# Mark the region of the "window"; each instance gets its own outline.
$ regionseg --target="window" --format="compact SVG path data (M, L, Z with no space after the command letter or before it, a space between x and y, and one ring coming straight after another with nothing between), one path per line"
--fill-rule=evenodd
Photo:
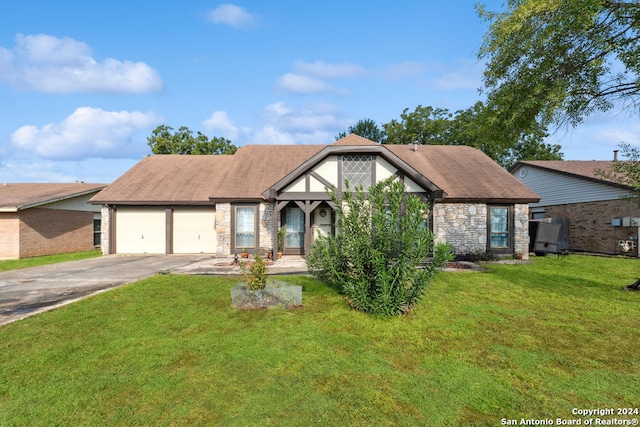
M489 234L489 249L508 249L510 246L509 207L503 206L499 207L490 207Z
M372 184L372 155L344 155L342 158L342 172L344 181L348 181L351 188L354 188L359 185L363 186L366 191Z
M304 248L304 213L299 207L287 207L285 212L286 232L285 247L290 248Z
M532 219L541 219L545 218L545 209L543 208L533 208L531 211L532 215Z
M256 248L256 206L235 206L235 247L244 249L246 248Z
M94 233L93 242L94 246L100 246L101 244L101 219L99 218L94 218L93 223L93 227Z

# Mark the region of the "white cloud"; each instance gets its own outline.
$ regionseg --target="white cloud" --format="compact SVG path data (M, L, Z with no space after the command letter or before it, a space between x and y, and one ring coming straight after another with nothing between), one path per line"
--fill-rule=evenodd
M292 145L297 143L295 136L287 132L285 132L272 125L266 125L256 133L252 138L251 143L256 144L265 144L288 145Z
M307 76L290 73L287 73L278 80L276 87L280 90L289 93L299 94L322 93L328 93L337 91L332 86L320 80Z
M297 59L293 65L294 73L287 73L280 77L276 84L276 88L281 91L292 94L324 94L328 93L341 94L345 93L346 89L337 89L322 80L329 79L354 78L365 76L366 72L363 68L355 64L350 63L334 64L329 64L323 61L316 61L311 64Z
M405 61L405 62L393 64L388 64L382 67L381 73L380 73L383 78L393 80L401 80L407 77L412 77L422 75L427 71L427 67L421 63L413 61Z
M231 4L222 4L208 13L208 19L215 24L225 24L237 29L246 29L252 27L256 24L258 18L257 15L251 14L244 8Z
M458 60L459 68L443 75L437 78L433 81L436 88L440 90L460 90L477 89L482 87L482 72L483 68L481 64L476 61L464 60Z
M265 123L263 127L252 134L247 142L254 144L327 144L332 142L336 134L348 126L349 120L342 118L338 108L329 104L315 104L300 108L291 107L282 102L278 102L265 107L263 117Z
M336 128L340 125L339 116L339 112L336 107L328 104L317 104L303 108L296 109L286 106L283 102L269 105L265 109L265 118L268 123L288 132L295 133L305 133L312 132L317 130L322 131Z
M251 133L249 128L237 126L234 122L228 115L226 111L214 111L209 118L202 123L207 130L218 132L222 135L214 135L224 137L234 142L239 138L241 138Z
M126 111L112 112L90 107L81 107L61 122L48 124L41 127L30 125L21 127L10 135L10 141L15 147L32 152L45 159L53 159L66 160L99 157L112 158L129 158L141 154L146 147L142 144L137 144L132 141L133 136L138 132L149 128L160 123L161 118L152 113L130 112Z
M122 61L110 58L100 61L95 60L91 55L90 46L68 37L60 38L44 34L30 35L17 34L16 44L12 51L0 47L0 81L16 88L52 93L93 92L104 93L137 93L159 91L163 86L162 80L154 69L142 62Z
M210 129L221 131L236 145L257 144L328 144L333 142L335 135L349 126L354 121L350 119L344 119L339 109L335 105L321 103L300 107L294 107L278 101L265 107L261 116L263 123L259 129L255 129L239 126L231 119L225 111L216 111L205 121L205 125ZM235 132L236 137L230 136Z
M331 79L348 78L361 77L366 75L366 71L360 66L356 64L346 62L341 64L329 64L323 61L316 61L312 63L308 63L300 60L294 62L293 68L295 72L303 75L310 76L322 79Z

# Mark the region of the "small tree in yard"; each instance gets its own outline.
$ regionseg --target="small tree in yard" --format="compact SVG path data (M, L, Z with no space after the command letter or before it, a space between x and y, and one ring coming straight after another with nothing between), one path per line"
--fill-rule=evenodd
M416 196L406 194L405 185L392 177L371 187L367 195L360 185L353 194L347 183L346 190L340 197L335 190L328 190L331 199L337 207L337 235L322 237L315 241L307 260L308 269L315 277L337 288L345 294L350 305L357 310L384 316L391 316L409 312L416 306L439 267L451 259L451 247L447 244L434 244L434 236L428 226L428 215L429 207Z

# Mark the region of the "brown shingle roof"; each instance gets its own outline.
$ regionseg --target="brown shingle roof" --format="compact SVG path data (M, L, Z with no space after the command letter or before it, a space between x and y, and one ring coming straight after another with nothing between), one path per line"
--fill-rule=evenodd
M349 135L333 143L332 145L343 146L373 146L380 145L375 142L355 134L349 134Z
M445 191L448 200L486 200L492 202L497 202L501 200L523 203L530 203L537 202L540 197L485 154L479 150L471 147L465 146L420 145L417 151L413 151L413 145L385 145L388 149L414 168L436 185Z
M550 160L548 161L519 161L512 169L512 170L516 168L520 165L527 165L571 175L617 184L615 181L610 180L598 175L596 171L600 170L605 171L609 171L614 161L603 161L591 160L587 161L565 160Z
M177 203L198 204L208 204L210 195L214 190L232 164L233 156L229 155L218 155L214 156L200 155L156 155L145 158L101 192L91 199L91 203L136 204L173 204Z
M398 157L446 193L448 200L475 200L529 203L540 200L536 194L479 150L462 146L420 146L416 153L410 145L379 145L355 135L351 135L331 145L253 145L241 147L234 155L217 156L156 155L144 159L92 199L92 203L133 204L209 204L214 200L254 200L263 198L263 192L290 174L303 163L316 155L323 156L322 150L333 145L345 146L345 140L351 141L353 147L375 146L377 152L389 152L388 156Z
M248 145L240 148L234 155L235 159L223 181L219 183L214 192L211 192L210 197L216 199L230 199L234 198L251 199L261 199L264 190L291 172L302 163L326 146L320 145Z
M7 184L0 184L0 210L19 210L74 197L97 191L105 187L105 184L65 183L9 183Z

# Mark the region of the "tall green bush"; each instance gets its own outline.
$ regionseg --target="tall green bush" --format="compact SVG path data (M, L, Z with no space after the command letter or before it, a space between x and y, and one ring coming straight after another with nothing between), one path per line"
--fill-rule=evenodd
M314 276L335 287L345 294L350 305L360 311L386 316L391 316L410 312L419 301L438 268L451 259L451 247L446 244L435 244L433 235L428 226L429 206L421 201L419 197L405 193L405 185L392 177L369 188L368 193L360 186L352 192L347 182L346 191L340 195L334 190L328 190L331 199L337 207L336 236L327 236L316 239L307 260L308 269Z

